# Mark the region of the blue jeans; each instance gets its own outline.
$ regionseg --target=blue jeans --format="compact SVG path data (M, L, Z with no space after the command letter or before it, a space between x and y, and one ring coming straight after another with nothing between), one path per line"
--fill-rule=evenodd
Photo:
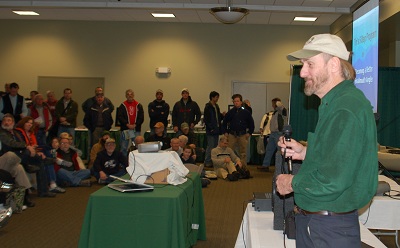
M122 155L127 156L127 152L130 145L134 140L134 138L130 139L127 140L123 138L122 132L121 131L120 142L120 151L124 154ZM141 132L135 132L135 137L140 136L141 134Z
M66 132L72 135L73 138L75 138L75 128L73 127L69 127L61 125L59 125L57 136L59 137L62 132Z
M38 145L41 146L45 146L46 144L46 133L45 129L38 129L37 134L36 132L36 137Z
M326 216L311 214L309 215L295 214L296 232L296 248L315 247L334 248L338 247L343 248L348 248L361 247L360 227L359 225L358 212L355 211L351 213L340 215Z
M204 164L212 164L211 155L211 150L216 147L217 147L219 140L219 135L211 135L207 134L207 146L205 155L205 159Z
M126 168L122 169L116 173L108 175L107 176L106 182L107 184L112 182L116 179L109 177L111 175L115 176L120 177L126 174L127 173L125 169ZM93 173L97 180L99 180L100 176L99 172L98 172L94 170L93 169Z
M90 178L90 170L86 169L75 171L69 171L62 168L58 170L57 175L57 184L61 184L60 185L64 182L71 184L71 186L79 186L80 182L85 179Z
M54 169L54 165L52 164L47 164L49 165L45 165L46 175L47 173L47 178L49 183L52 182L56 182L56 174Z
M266 151L262 166L268 167L271 163L271 161L273 157L276 152L277 148L277 144L279 140L279 137L282 136L281 132L273 132L269 135L269 139L267 144Z

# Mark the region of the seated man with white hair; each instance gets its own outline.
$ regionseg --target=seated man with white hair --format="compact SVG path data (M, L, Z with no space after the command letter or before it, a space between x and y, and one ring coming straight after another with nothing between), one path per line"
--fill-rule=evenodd
M228 145L228 137L222 136L219 140L218 146L211 151L211 158L213 163L214 169L218 177L224 179L228 178L229 181L237 181L240 177L240 173L237 171L236 166L243 167L240 159Z

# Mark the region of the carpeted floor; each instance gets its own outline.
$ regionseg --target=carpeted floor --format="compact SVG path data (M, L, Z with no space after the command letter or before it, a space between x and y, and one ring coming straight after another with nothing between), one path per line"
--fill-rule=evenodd
M67 188L66 194L58 194L56 198L33 198L37 206L28 209L19 214L14 214L9 222L5 227L0 229L0 248L45 248L49 247L54 248L64 248L77 247L82 224L88 198L91 193L102 187L95 182L91 188ZM204 204L205 210L207 230L207 241L197 241L195 248L234 247L240 226L245 207L248 201L252 199L253 192L266 192L271 191L272 185L271 185L273 173L258 171L254 165L249 167L254 178L246 180L241 180L234 182L225 181L220 179L213 181L208 187L203 189ZM382 237L383 242L389 247L395 247L394 241L394 237Z

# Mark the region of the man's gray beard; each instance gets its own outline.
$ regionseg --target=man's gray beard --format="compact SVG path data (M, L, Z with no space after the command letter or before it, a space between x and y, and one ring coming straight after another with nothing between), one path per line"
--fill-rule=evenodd
M10 131L14 128L11 126L12 127L6 126L2 124L1 127L6 130L9 131Z

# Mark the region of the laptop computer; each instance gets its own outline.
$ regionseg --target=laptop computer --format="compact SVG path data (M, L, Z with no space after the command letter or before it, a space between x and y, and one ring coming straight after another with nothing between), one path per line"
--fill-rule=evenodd
M126 182L128 183L116 184L108 184L108 187L114 190L116 190L120 192L125 192L133 193L142 192L146 192L153 191L154 189L154 187L150 185L133 182Z

